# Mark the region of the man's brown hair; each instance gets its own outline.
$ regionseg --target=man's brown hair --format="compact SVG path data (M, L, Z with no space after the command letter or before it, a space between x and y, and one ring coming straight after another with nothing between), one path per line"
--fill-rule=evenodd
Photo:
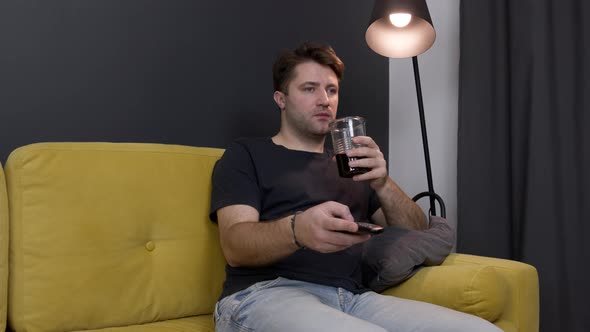
M286 50L279 54L273 65L273 85L275 91L280 91L287 94L287 87L293 76L294 69L299 64L312 61L329 67L334 71L339 81L343 78L344 64L336 54L332 47L325 44L310 42L305 42L293 50Z

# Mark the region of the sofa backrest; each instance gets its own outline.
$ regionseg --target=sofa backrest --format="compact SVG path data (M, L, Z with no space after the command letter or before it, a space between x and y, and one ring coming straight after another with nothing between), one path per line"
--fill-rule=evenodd
M10 155L6 165L10 219L10 257L8 320L11 327L17 331L68 331L130 325L211 313L221 290L225 263L218 242L217 226L208 219L212 168L223 152L219 149L156 144L112 143L40 143L19 148Z
M5 179L2 166L0 163L0 331L5 331L6 326L7 308L7 292L8 288L7 284L8 278L8 245L9 241L8 222L8 205Z

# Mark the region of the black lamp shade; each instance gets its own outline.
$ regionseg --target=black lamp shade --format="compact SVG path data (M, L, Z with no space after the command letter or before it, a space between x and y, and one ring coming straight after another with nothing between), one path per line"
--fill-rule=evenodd
M376 0L370 22L365 35L366 41L368 45L372 50L381 55L392 58L404 58L416 56L424 52L430 48L434 42L436 35L429 12L427 5L425 0ZM394 13L405 13L413 15L409 25L400 28L393 25L390 21L389 16Z

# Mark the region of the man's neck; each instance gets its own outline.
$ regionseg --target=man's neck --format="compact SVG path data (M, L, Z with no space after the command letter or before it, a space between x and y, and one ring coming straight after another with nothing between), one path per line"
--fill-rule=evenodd
M272 140L275 144L283 146L288 149L292 150L303 151L318 153L324 153L324 145L325 137L302 137L290 135L287 134L283 131L279 131L279 133L272 137Z

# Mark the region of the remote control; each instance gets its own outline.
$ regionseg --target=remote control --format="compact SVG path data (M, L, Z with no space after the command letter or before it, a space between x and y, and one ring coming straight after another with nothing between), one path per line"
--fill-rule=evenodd
M355 233L360 234L365 234L367 233L372 234L376 234L381 233L384 229L383 227L378 225L366 222L356 222L358 226L358 231Z

